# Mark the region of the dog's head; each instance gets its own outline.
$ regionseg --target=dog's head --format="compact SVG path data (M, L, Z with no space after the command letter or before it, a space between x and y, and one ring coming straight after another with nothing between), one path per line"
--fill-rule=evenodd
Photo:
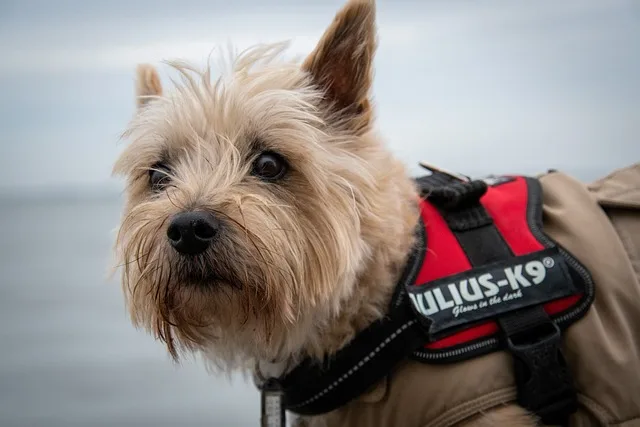
M299 349L312 328L337 315L343 302L353 293L356 281L374 247L390 237L383 231L389 191L380 193L391 170L399 170L378 141L370 136L371 110L369 95L376 38L374 1L352 0L340 11L316 48L301 65L279 59L283 45L257 46L236 57L230 73L213 80L208 68L202 73L184 64L172 63L182 76L182 85L164 95L156 69L148 65L138 67L138 110L125 134L130 142L113 169L127 178L127 204L116 243L123 272L123 286L134 323L143 326L165 342L174 358L183 350L203 350L228 366L247 356L270 359Z

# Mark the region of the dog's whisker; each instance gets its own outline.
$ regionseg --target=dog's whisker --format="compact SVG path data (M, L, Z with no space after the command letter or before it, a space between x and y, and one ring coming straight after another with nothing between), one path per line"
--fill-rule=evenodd
M164 192L167 198L167 199L174 208L179 211L181 209L179 205L180 204L178 204L172 200L170 191L168 190L171 188L177 189L177 187L174 183L174 185L169 185L165 188Z
M122 263L118 264L115 265L116 268L120 268L136 263L140 260L145 257L150 253L148 252L144 254L142 254L142 255L126 261Z

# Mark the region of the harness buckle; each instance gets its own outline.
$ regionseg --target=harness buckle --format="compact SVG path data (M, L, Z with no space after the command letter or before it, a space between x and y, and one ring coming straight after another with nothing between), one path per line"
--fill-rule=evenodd
M518 404L538 415L544 424L557 425L565 425L570 415L577 410L577 397L573 380L561 348L562 341L560 328L554 322L550 320L534 327L507 337L507 344L514 361L514 371L518 392Z

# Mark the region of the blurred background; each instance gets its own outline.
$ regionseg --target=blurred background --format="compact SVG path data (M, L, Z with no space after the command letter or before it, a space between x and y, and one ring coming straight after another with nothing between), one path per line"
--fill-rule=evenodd
M133 72L136 64L179 57L203 64L212 49L231 42L240 49L255 43L292 39L291 55L309 53L343 0L115 0L100 2L81 0L1 0L0 5L0 389L0 426L258 426L259 396L249 381L211 377L196 361L173 366L161 345L131 326L124 309L117 280L107 278L112 243L122 204L122 182L110 176L112 163L125 144L118 136L133 113ZM417 173L419 159L471 175L510 172L535 173L557 167L587 182L640 158L640 2L633 0L538 0L534 2L443 0L382 0L378 2L380 45L376 61L375 95L380 128L392 149Z

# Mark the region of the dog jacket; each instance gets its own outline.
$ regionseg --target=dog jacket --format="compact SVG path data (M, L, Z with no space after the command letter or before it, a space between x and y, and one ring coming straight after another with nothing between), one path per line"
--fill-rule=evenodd
M287 410L304 415L323 414L330 426L452 426L504 404L517 403L538 416L547 425L614 426L640 427L640 163L586 186L561 173L551 172L539 177L505 176L473 181L437 171L417 181L423 197L416 249L411 255L386 317L361 333L323 367L305 362L279 381Z

